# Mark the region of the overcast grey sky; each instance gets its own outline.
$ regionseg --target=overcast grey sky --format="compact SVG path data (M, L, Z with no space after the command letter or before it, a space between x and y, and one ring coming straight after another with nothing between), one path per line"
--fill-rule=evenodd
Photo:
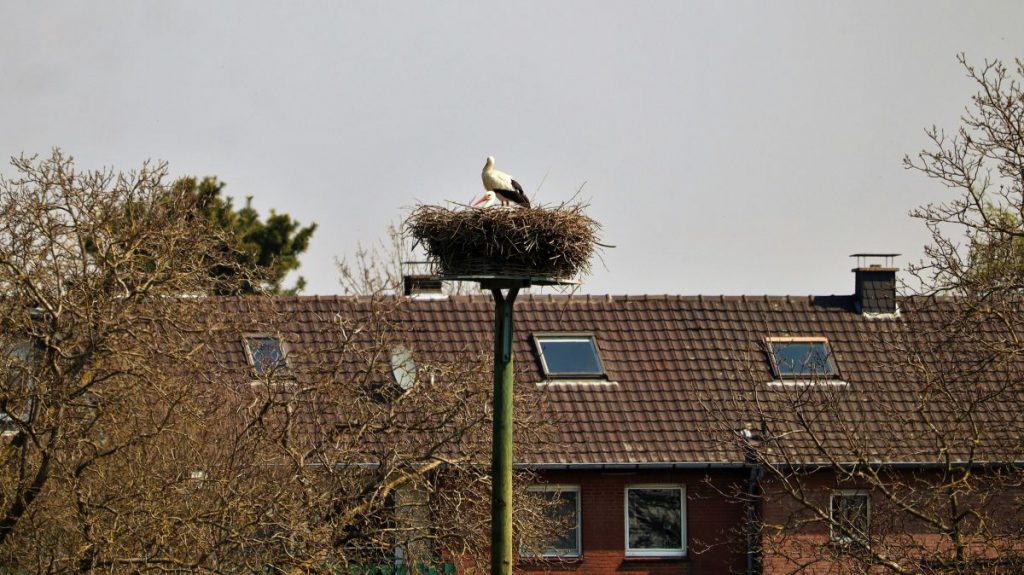
M489 154L541 203L567 200L581 184L608 243L615 244L582 289L591 293L816 294L851 293L854 251L891 251L905 254L900 263L919 257L927 234L906 212L920 204L949 197L948 191L901 167L901 156L925 147L924 126L954 126L973 89L954 58L962 50L972 59L1024 57L1024 2L521 2L500 4L475 2L15 2L0 2L0 156L47 152L56 145L77 157L80 167L132 168L148 157L167 160L174 175L218 175L236 198L251 195L261 212L274 208L320 225L302 266L312 294L339 291L334 259L377 240L417 202L469 201L482 191L479 173Z

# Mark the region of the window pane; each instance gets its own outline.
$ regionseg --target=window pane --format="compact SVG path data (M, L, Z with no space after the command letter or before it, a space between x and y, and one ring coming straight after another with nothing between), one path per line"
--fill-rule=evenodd
M829 354L825 342L771 342L771 347L780 376L793 375L809 376L807 375L830 376L835 374L835 369Z
M9 431L17 429L14 422L15 417L22 420L28 419L31 413L30 398L34 386L30 367L30 361L32 354L32 344L27 341L20 341L7 346L0 371L3 375L3 384L7 402L8 411L0 411L0 431Z
M861 539L865 538L868 530L869 514L868 516L869 499L867 494L860 494L844 493L842 494L833 494L831 501L832 505L832 518L836 524L833 529L833 538L838 540Z
M287 366L280 343L276 338L268 337L248 337L246 341L255 370L258 375L263 375L271 371L284 369Z
M563 491L558 494L558 501L551 510L561 525L568 527L562 535L554 540L547 553L565 555L578 554L577 541L578 524L577 507L578 491Z
M666 550L682 550L682 520L681 516L682 496L681 490L677 488L666 488L664 489L628 489L628 536L629 548L635 550L651 549Z
M539 338L543 358L549 374L604 374L598 357L595 343L592 338Z
M26 341L23 341L10 345L7 350L9 357L22 363L28 362L30 358L32 350L32 344Z
M579 514L579 488L566 486L560 487L551 486L546 488L540 487L530 488L537 505L543 505L543 510L550 522L544 522L552 530L547 532L547 539L534 540L521 548L520 553L525 556L537 554L549 557L556 556L576 556L580 555L579 540L580 519Z
M8 346L6 350L6 356L1 359L3 364L0 369L6 377L4 384L8 391L16 390L20 392L24 391L24 386L30 383L30 360L32 353L32 345L27 342L20 342Z

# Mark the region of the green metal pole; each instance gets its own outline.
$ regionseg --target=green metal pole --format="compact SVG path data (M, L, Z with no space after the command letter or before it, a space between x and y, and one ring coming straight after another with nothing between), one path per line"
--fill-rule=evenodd
M491 575L512 575L512 470L513 448L513 360L512 345L513 323L513 307L519 288L511 287L505 297L499 289L491 289L495 302L495 329L494 374L492 453L492 510Z

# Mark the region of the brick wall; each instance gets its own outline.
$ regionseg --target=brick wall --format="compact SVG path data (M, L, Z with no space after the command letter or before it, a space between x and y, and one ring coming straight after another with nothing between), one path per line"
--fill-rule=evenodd
M575 573L581 575L624 573L639 575L698 574L723 574L742 571L745 565L745 541L741 532L744 516L743 506L728 499L723 493L745 484L746 474L742 472L666 471L625 472L569 471L546 472L542 478L550 484L579 485L582 517L582 556L577 560L567 560L561 564L522 564L517 571L524 573ZM686 493L686 530L687 556L682 558L625 558L625 487L635 484L684 484Z
M857 546L843 545L832 541L827 523L816 519L813 513L793 498L785 495L771 480L765 480L764 486L767 499L763 506L765 524L773 526L790 526L785 530L766 530L764 568L765 574L798 572L809 575L864 573L864 564L856 560L857 555L868 557ZM950 538L938 533L933 527L907 513L880 493L871 491L866 484L847 483L839 484L831 473L821 472L801 477L802 494L812 506L827 512L829 498L836 489L862 489L870 496L870 514L869 531L873 547L891 561L901 565L909 572L919 572L918 561L950 560L953 556ZM1008 480L998 472L990 476L1000 483L985 485L985 471L973 472L970 486L978 492L971 494L965 483L959 493L960 512L971 509L985 519L978 526L968 522L963 525L969 558L981 561L998 557L1019 557L1024 550L1024 507L1024 489L1015 484L1014 475ZM933 489L929 485L940 485L939 471L892 471L885 476L890 489L899 494L901 501L928 515L948 521L944 489ZM1019 572L1018 567L998 568L983 572L1000 573ZM878 566L869 568L870 572L889 572ZM902 490L896 485L904 485L913 491Z

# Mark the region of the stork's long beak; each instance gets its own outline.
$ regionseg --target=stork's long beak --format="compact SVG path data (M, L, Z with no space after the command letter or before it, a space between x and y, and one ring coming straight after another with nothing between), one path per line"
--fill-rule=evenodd
M488 198L488 197L485 193L485 195L471 205L475 206L485 202Z

